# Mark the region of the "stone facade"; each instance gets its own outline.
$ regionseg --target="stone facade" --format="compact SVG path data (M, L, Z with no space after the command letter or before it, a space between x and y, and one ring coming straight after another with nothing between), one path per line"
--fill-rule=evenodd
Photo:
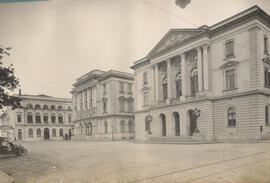
M12 110L11 107L7 107L7 109L1 116L1 127L5 126L9 126L12 130L4 134L2 130L2 136L7 136L12 139L29 141L34 140L50 140L48 139L58 140L63 139L64 134L70 135L74 135L74 130L72 108L72 99L57 98L44 95L16 95L21 98L21 108L16 108Z
M93 70L77 79L73 85L74 87L72 91L73 108L76 126L76 138L85 139L90 141L132 139L133 139L135 134L134 117L134 98L133 100L134 90L133 81L134 79L132 74L111 70L107 72L99 70Z
M153 139L184 140L258 140L270 138L269 116L270 76L269 40L270 36L270 17L260 7L255 6L210 27L205 25L195 29L173 29L168 32L146 57L135 62L132 68L135 73L135 108L136 138L142 140Z

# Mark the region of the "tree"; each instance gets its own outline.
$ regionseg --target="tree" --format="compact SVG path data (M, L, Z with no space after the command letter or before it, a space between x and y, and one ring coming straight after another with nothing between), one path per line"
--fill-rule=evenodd
M13 96L10 94L8 93L10 92L17 88L19 84L19 81L14 74L14 68L12 64L8 65L10 66L5 66L1 60L6 56L9 56L9 50L12 48L8 47L1 47L0 45L0 109L2 109L6 106L11 106L13 109L17 107L20 107L20 98Z
M176 0L175 3L176 5L181 7L183 9L192 1L190 0Z

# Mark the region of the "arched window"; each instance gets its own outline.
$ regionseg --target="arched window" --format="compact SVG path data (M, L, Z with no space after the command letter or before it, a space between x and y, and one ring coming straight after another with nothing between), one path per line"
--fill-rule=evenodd
M33 116L31 112L28 112L27 115L27 122L29 123L33 123Z
M228 126L233 127L237 126L236 125L236 113L234 108L232 107L230 108L229 108L227 112L228 112Z
M106 120L104 123L104 133L107 134L108 132L108 124Z
M28 132L28 136L29 138L33 138L33 129L29 129Z
M58 122L59 124L63 124L63 116L60 112L60 114L58 114Z
M56 129L52 129L52 136L55 137L56 137Z
M128 132L130 133L134 133L134 124L133 120L129 120L128 125Z
M63 135L63 129L61 127L59 131L59 136L62 137Z
M44 123L46 123L47 125L48 121L48 114L46 113L43 114L43 119Z
M269 110L268 106L265 106L265 125L268 126L269 124Z
M49 109L48 105L43 105L43 109L46 110L48 110Z
M181 96L182 96L182 82L181 73L178 73L176 76L175 80L176 88L176 96L177 98Z
M198 92L198 73L197 68L193 68L190 73L191 90L191 94L194 95Z
M41 108L42 107L38 104L36 104L35 107L36 110L40 110Z
M41 129L37 129L37 137L41 137Z
M125 133L125 121L123 120L122 119L120 123L121 133Z
M167 94L168 92L167 93L168 87L168 80L166 75L163 79L163 99L166 100L168 96Z
M52 113L51 116L51 121L52 123L56 123L56 117L54 113Z
M55 106L53 104L51 107L51 110L55 110Z
M35 116L36 123L41 123L41 118L40 113L36 113Z
M31 105L30 103L26 105L27 110L28 109L32 109L33 108L32 103Z
M60 104L60 106L58 106L58 110L63 110L63 108Z

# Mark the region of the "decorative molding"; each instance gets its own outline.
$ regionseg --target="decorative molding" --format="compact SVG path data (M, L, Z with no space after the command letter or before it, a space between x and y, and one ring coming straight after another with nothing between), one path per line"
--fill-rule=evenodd
M270 64L270 57L268 56L267 56L262 59L263 61L264 62L268 64Z
M225 69L225 68L238 65L240 63L237 61L229 60L230 61L226 61L226 63L225 63L219 67L221 68L219 69Z

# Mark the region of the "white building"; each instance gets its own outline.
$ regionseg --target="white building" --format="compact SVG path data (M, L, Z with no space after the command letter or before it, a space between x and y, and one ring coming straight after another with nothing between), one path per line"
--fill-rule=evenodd
M73 85L74 87L72 91L73 108L76 126L76 138L85 139L92 141L99 140L110 140L133 139L135 134L134 117L134 101L133 97L134 93L133 82L134 78L132 74L111 70L107 72L99 70L93 70L78 78Z
M256 140L270 138L269 116L270 94L270 60L269 56L270 18L263 10L255 6L236 15L209 27L205 25L194 29L171 29L149 53L146 57L135 62L132 67L135 73L135 112L136 138L144 140L149 139L158 139L177 140L186 139L209 140Z
M72 100L70 99L50 97L51 96L41 95L15 95L21 99L21 108L16 108L12 110L11 107L7 107L7 109L1 116L1 121L0 129L2 132L2 136L6 136L13 139L20 140L40 140L59 139L63 139L64 134L73 135L73 131L74 127L73 123L72 110Z

